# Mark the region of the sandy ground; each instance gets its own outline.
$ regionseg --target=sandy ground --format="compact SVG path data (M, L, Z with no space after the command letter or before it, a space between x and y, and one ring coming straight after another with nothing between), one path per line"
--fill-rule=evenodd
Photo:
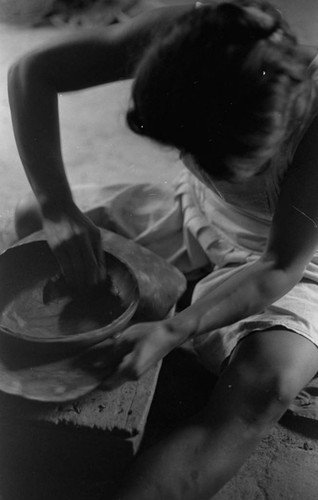
M69 178L72 183L112 183L120 181L137 182L148 180L169 183L178 171L177 158L175 151L166 150L134 135L125 128L124 113L129 97L129 81L77 93L61 96L60 107L64 157ZM217 500L315 500L318 496L318 422L289 415L280 424L276 426L235 478L216 496ZM0 215L3 219L10 215L16 202L29 188L15 146L11 125L6 90L6 70L13 60L26 50L41 45L51 38L58 36L57 32L51 29L43 29L31 30L0 25ZM312 45L318 45L318 9L313 0L288 3L288 15L299 21L297 27L303 42ZM286 7L286 0L279 3Z

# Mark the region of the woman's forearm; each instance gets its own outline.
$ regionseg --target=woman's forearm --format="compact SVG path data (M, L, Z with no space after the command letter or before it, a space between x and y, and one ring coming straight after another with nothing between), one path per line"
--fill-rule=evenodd
M32 188L42 208L47 208L50 203L61 205L69 203L72 199L71 193L64 169L61 150L58 111L57 92L49 81L44 71L39 72L31 60L24 63L20 63L12 67L8 76L8 86L13 128L19 153L28 178Z
M261 311L287 293L299 280L299 275L286 270L279 269L271 262L260 258L258 261L240 270L205 296L174 317L166 321L167 327L184 341L188 338L209 332L229 325Z

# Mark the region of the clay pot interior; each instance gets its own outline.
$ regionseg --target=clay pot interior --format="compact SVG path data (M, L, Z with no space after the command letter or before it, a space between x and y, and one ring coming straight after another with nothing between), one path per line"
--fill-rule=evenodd
M57 288L54 281L59 271L57 263L53 255L45 241L35 241L10 248L0 256L0 328L3 332L20 339L41 343L52 344L68 344L85 346L92 345L112 336L118 331L122 330L132 317L137 308L139 300L139 292L137 280L129 268L112 254L105 252L105 258L109 278L103 287L89 293L80 295L71 293L61 279Z

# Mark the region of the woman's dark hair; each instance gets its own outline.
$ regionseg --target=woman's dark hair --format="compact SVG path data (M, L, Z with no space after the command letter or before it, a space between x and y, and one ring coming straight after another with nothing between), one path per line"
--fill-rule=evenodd
M172 23L147 52L137 69L132 91L132 106L127 115L128 124L134 131L191 154L202 169L215 178L243 178L270 158L290 129L299 118L299 97L311 88L307 72L307 62L287 24L282 18L280 12L264 0L233 0L214 5L204 5L183 15Z

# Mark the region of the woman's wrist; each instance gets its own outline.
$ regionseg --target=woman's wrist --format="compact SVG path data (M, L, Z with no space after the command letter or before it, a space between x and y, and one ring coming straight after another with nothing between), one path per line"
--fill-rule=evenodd
M41 211L43 216L50 218L51 216L61 212L64 213L69 211L73 209L75 205L71 192L61 193L56 194L50 194L50 196L42 195L38 196L37 198L40 205Z
M190 306L190 307L178 314L171 318L169 318L163 321L165 327L168 331L172 338L174 338L177 344L181 344L196 334L198 327L198 322L196 317L191 310L194 306Z

